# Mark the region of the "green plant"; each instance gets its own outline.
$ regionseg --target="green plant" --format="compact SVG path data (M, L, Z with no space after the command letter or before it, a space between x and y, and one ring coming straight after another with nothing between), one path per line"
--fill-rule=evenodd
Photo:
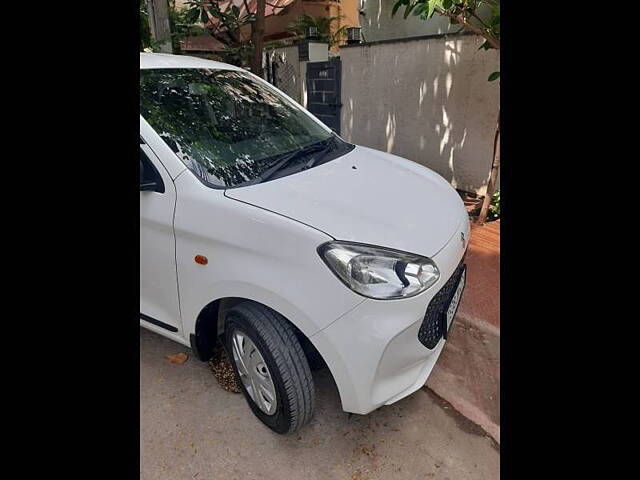
M493 194L489 210L488 217L489 221L496 220L500 219L500 190L498 190Z
M220 61L230 64L243 67L247 67L249 66L254 53L254 48L252 44L248 43L244 43L237 46L225 46L222 51L218 52L218 56L220 57Z
M206 26L201 32L207 32L223 45L224 49L220 54L223 61L239 66L245 66L250 62L253 51L251 43L242 38L241 29L244 25L253 25L257 16L248 10L248 5L245 1L245 9L241 10L234 2L228 2L221 8L221 2L206 0L189 0L184 15L184 24L192 25L198 22Z
M274 40L269 42L265 43L265 49L273 49L285 47L289 46L290 45L286 42L282 40Z
M203 28L193 24L191 21L191 15L188 8L175 8L175 0L168 0L168 12L170 27L173 52L177 54L181 53L181 40L189 36L199 35L206 32ZM151 34L149 23L149 17L145 0L140 0L140 51L149 50L156 52L160 50L160 46Z
M189 0L186 20L190 23L200 22L204 24L207 32L226 47L221 54L223 61L241 66L251 65L252 71L260 77L262 74L262 58L264 35L265 8L266 0L258 0L251 7L248 0L243 0L243 8L238 7L238 2L223 2L207 0ZM248 24L252 30L250 39L243 38L240 28ZM270 4L276 10L285 8Z
M200 35L207 32L204 28L193 24L193 15L189 8L184 7L180 8L175 8L175 0L169 0L169 17L173 52L177 54L181 53L181 40L187 37Z
M288 31L295 34L300 37L304 38L309 27L317 27L318 39L322 42L328 43L330 48L339 44L346 35L346 30L347 26L341 26L332 33L332 28L334 23L340 20L340 16L328 17L314 17L304 14L295 19L287 28Z
M148 15L145 0L140 0L139 5L140 31L140 52L147 48L151 48L151 44L152 40L150 30L148 19Z

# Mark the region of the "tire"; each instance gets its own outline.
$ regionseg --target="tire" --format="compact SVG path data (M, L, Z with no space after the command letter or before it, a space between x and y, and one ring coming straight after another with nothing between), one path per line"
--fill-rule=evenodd
M308 362L293 328L283 316L265 306L245 300L227 311L224 340L239 385L253 413L268 427L279 434L296 432L310 421L315 407L315 389ZM275 403L269 400L275 392ZM251 390L261 406L252 397ZM241 376L240 369L245 373Z

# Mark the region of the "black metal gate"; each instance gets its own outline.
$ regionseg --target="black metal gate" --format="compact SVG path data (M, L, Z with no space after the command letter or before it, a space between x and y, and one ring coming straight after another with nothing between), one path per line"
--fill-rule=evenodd
M341 87L341 61L338 59L332 59L325 62L309 62L307 65L306 82L307 88L307 109L317 117L330 128L338 134L340 133Z

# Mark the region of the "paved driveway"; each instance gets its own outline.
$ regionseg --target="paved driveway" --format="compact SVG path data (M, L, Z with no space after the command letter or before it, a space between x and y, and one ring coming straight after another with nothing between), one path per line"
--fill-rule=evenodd
M427 390L423 389L393 405L382 408L366 416L350 415L341 410L336 386L327 371L314 373L318 398L315 415L311 423L296 435L282 436L273 433L254 418L241 395L226 392L218 385L207 364L191 358L183 365L170 364L164 357L179 352L192 353L188 349L141 328L140 337L141 479L273 480L296 479L310 480L439 479L459 480L499 479L499 452L493 441Z

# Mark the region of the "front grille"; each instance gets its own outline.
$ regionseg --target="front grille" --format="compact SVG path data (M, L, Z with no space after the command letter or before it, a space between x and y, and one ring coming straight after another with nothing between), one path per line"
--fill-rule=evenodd
M461 277L465 265L461 262L447 282L436 294L428 305L423 321L418 334L418 338L421 343L429 349L433 349L438 343L444 334L446 326L446 313L453 295Z

